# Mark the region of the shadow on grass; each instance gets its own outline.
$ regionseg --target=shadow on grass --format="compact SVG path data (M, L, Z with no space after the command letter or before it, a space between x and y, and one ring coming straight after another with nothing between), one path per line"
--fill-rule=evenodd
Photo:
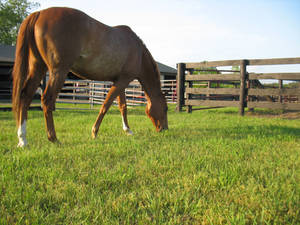
M228 139L233 140L242 139L246 139L250 137L257 139L268 138L272 138L276 137L279 139L284 139L288 137L299 139L300 137L300 128L276 125L271 125L251 126L246 125L244 126L237 126L230 128L231 127L213 128L204 128L198 127L199 128L192 127L189 131L190 136L192 140L195 136L201 137L202 136L208 138L212 137L217 138ZM178 129L177 133L186 133L186 127Z

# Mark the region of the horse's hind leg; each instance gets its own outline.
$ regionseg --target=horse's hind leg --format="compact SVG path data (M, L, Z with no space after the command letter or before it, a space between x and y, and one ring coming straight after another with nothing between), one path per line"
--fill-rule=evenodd
M39 62L35 61L36 62L31 62L31 64L27 80L22 90L20 101L20 106L19 115L18 134L17 132L19 141L18 146L19 147L23 147L27 145L26 134L26 123L28 112L29 107L32 101L34 95L36 91L39 86L42 79L45 75L47 70L45 65L43 62ZM30 60L34 61L33 59Z
M118 97L119 109L121 113L122 117L123 130L129 135L133 135L133 133L130 129L128 124L127 115L127 109L126 98L125 91L122 91L120 95Z
M55 110L55 103L57 96L63 85L69 70L67 69L51 69L49 76L49 80L47 84L46 88L42 97L43 108L46 125L48 140L52 142L56 142L57 141L57 137L56 136L52 112Z

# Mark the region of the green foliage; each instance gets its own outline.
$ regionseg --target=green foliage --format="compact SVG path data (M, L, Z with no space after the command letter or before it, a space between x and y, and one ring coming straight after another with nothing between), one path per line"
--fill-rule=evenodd
M232 71L234 71L234 73L239 73L240 69L240 66L232 66Z
M295 82L284 83L283 86L283 88L289 89L293 89L300 88L300 83L299 81L295 81ZM279 83L277 82L273 82L275 83L265 83L263 84L265 88L279 88Z
M195 75L200 74L216 74L220 73L218 72L216 67L207 67L205 68L197 68L194 70L192 74L197 74Z
M191 114L174 112L174 107L169 105L169 131L156 133L152 124L144 113L144 107L129 108L129 121L135 136L127 136L123 133L118 109L114 106L106 115L96 140L92 140L90 130L98 113L94 110L56 110L54 114L57 130L57 135L62 144L56 145L48 142L44 126L43 111L30 111L28 123L28 139L30 146L24 149L16 148L17 141L15 123L10 112L0 112L0 224L173 224L300 224L299 208L300 202L300 119L291 120L269 117L239 116L236 109L220 109L201 111L196 111Z
M38 7L39 7L39 3L31 2L27 0L1 0L0 3L0 44L14 45L16 42L17 33L21 23L26 17L30 12L32 10Z

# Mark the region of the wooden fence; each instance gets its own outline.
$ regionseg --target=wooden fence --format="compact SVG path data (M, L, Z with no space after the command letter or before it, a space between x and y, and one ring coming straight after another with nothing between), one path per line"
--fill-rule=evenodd
M299 84L300 78L300 73L247 73L247 66L277 65L288 64L300 64L300 58L281 58L277 59L263 59L214 61L197 63L181 63L177 64L178 69L177 84L178 82L177 91L178 96L177 101L177 110L180 112L185 105L188 113L198 109L193 107L197 106L218 107L238 107L240 115L244 115L244 111L245 107L251 108L265 108L291 110L300 110L300 88ZM262 79L269 79L278 81L278 88L267 88L259 82ZM299 83L292 88L285 88L282 81L295 81ZM232 68L228 70L217 69L217 67L228 67Z
M56 102L60 103L83 104L89 104L91 109L95 105L103 103L110 88L111 88L112 82L106 82L86 80L66 80L64 86L58 96ZM128 87L125 91L126 96L127 104L132 106L137 105L141 105L146 104L146 101L144 93L140 84L136 79L130 83ZM168 103L176 103L176 80L161 80L162 90L166 97Z

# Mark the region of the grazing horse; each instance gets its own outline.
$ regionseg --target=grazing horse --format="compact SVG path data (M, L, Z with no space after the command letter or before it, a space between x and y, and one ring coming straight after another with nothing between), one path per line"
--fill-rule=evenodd
M55 7L36 12L28 16L21 25L18 35L16 49L16 56L13 71L13 108L18 129L19 147L26 146L26 128L27 112L36 90L48 70L49 78L45 90L41 98L48 138L52 143L57 141L54 125L52 112L55 108L56 98L63 85L69 70L81 78L95 80L112 81L113 84L101 108L98 116L92 128L92 138L96 137L101 123L106 113L117 96L123 117L124 130L129 129L126 114L126 106L125 89L132 80L138 79L144 89L147 100L146 113L149 117L158 131L168 129L167 112L167 104L161 90L160 75L157 65L149 51L138 36L127 26L110 27L90 17L81 11L69 8Z

